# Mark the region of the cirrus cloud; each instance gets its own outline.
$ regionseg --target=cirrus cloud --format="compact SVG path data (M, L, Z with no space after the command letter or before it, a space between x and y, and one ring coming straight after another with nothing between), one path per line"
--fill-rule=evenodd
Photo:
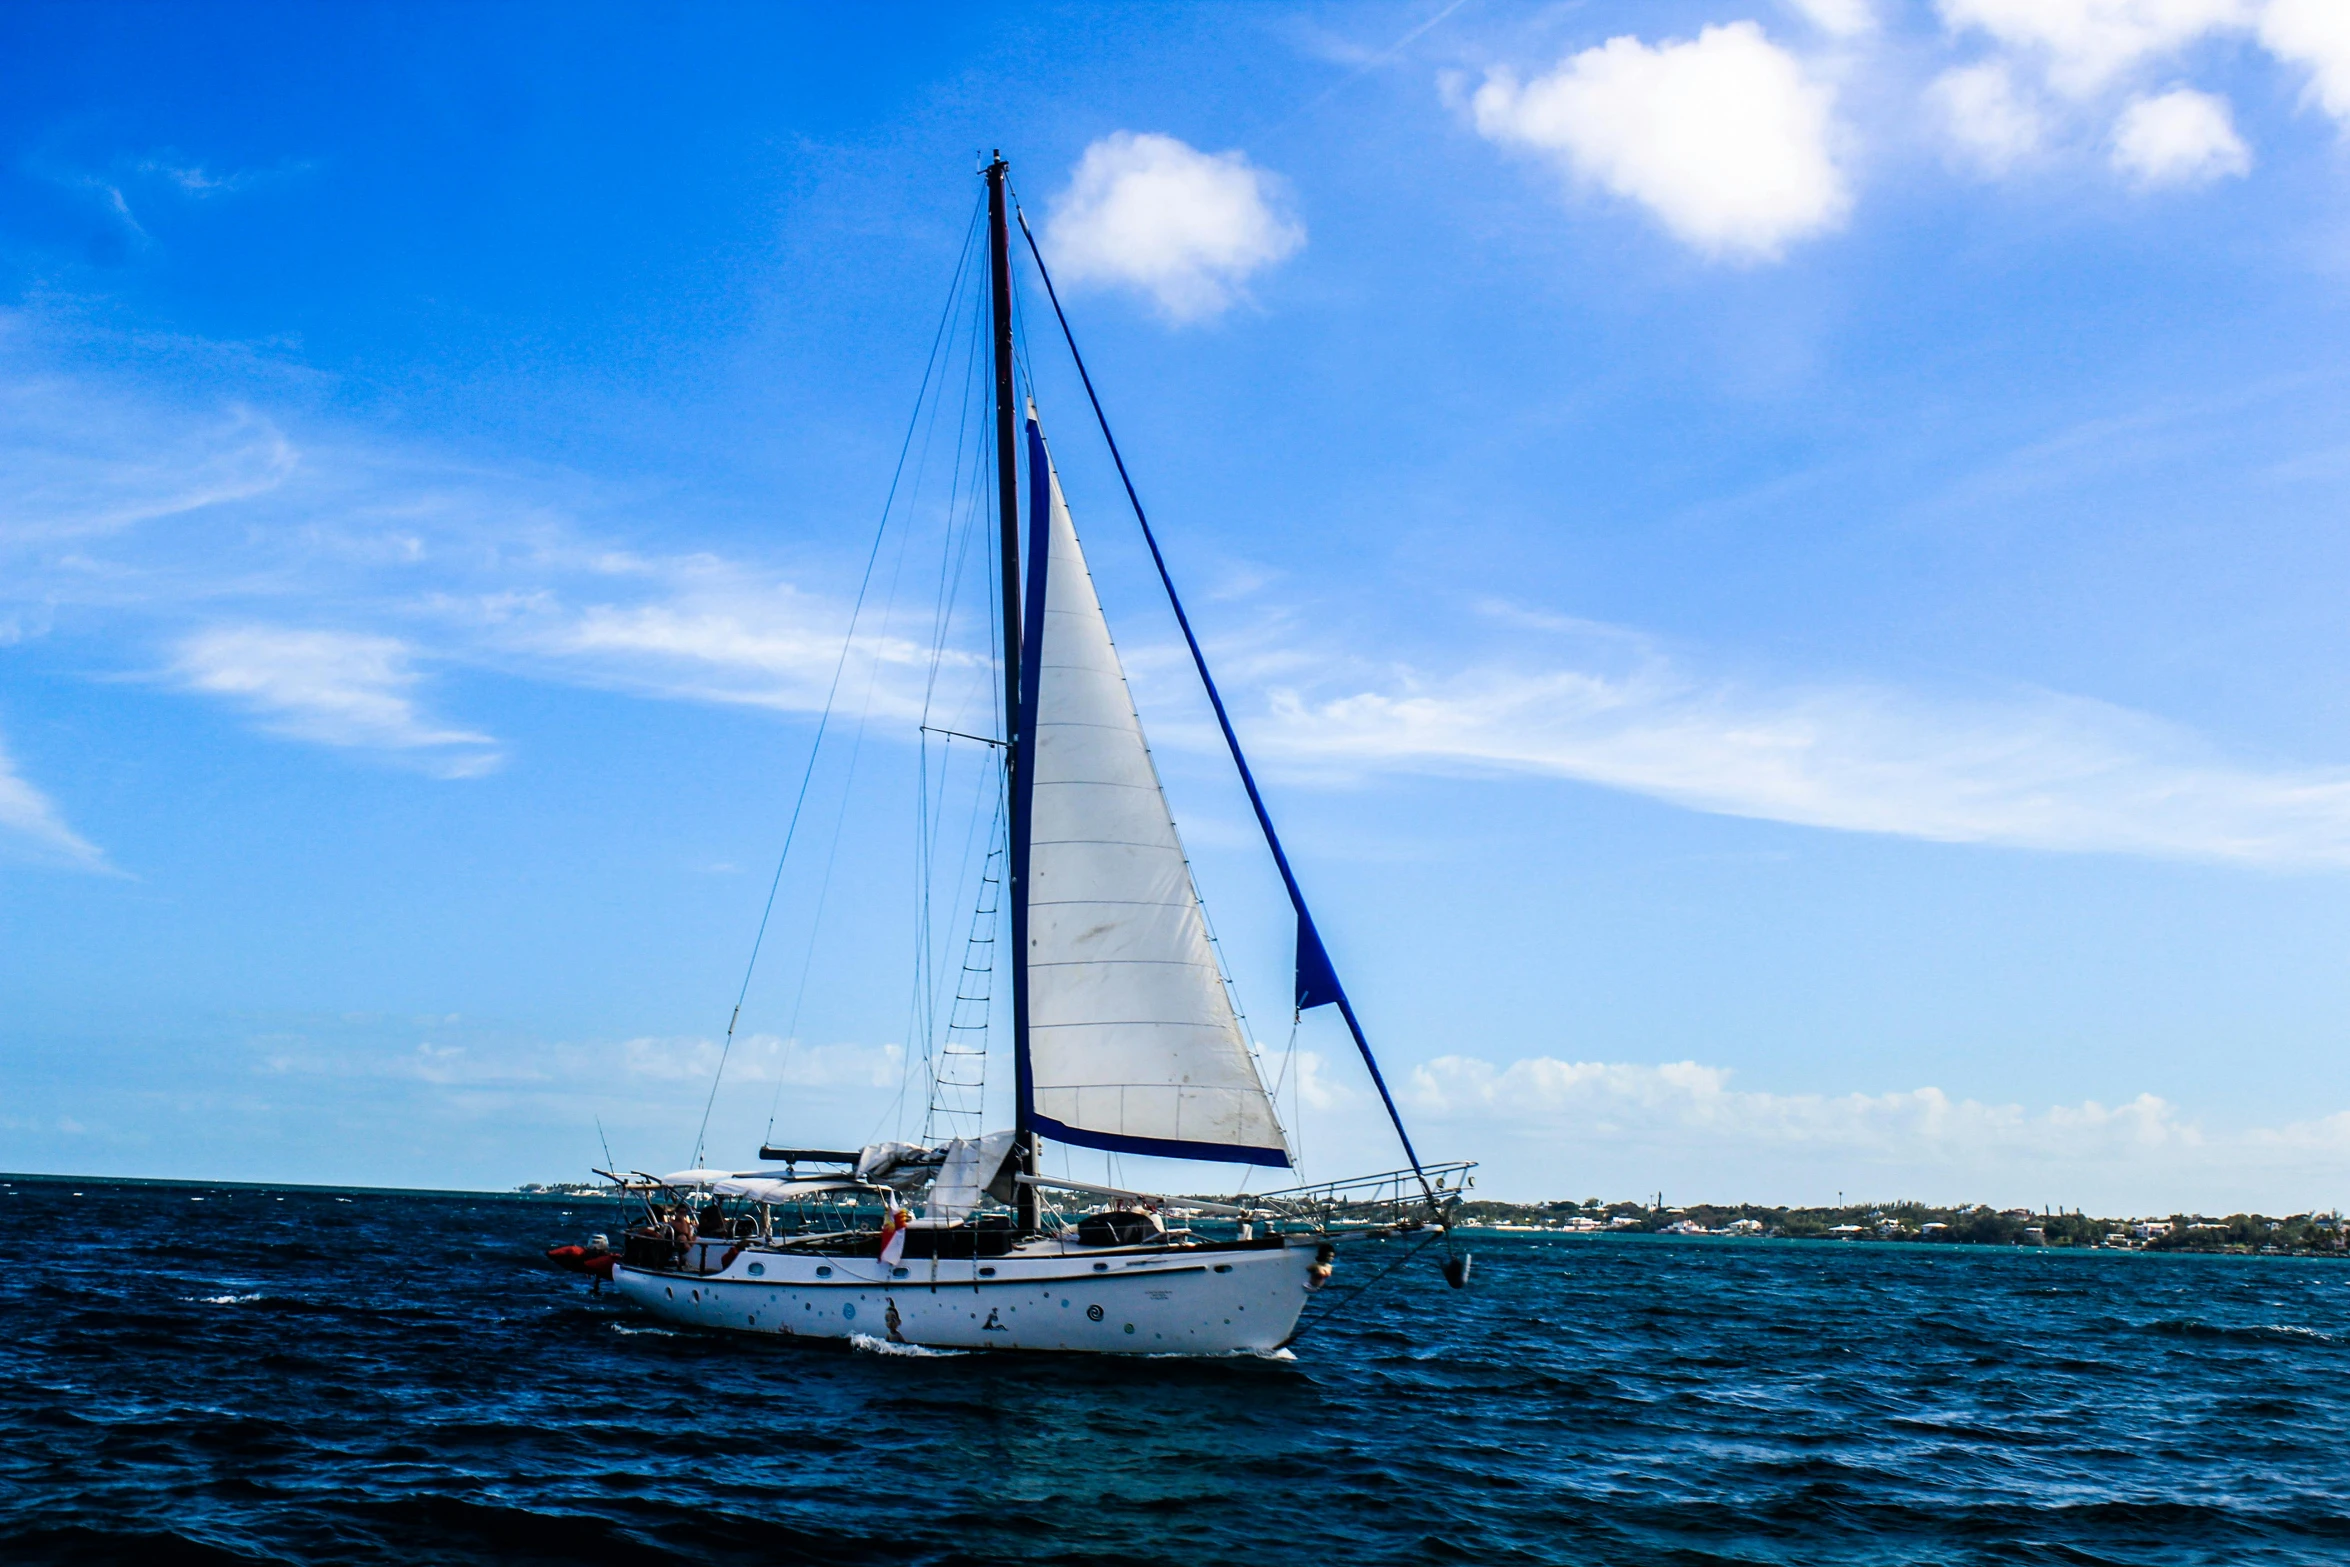
M1271 722L1255 751L1312 771L1557 776L1640 794L1711 813L1927 840L2293 868L2350 867L2350 768L2262 769L2229 762L2185 729L2112 704L2042 692L1965 700L1848 683L1772 689L1702 676L1627 632L1597 628L1632 657L1598 647L1581 657L1425 673L1402 668L1268 691Z
M110 868L102 851L69 826L55 803L20 773L5 746L0 744L0 832L15 847L26 849L45 860L58 861L85 870L105 871Z
M359 633L249 625L211 628L182 641L171 673L185 688L234 700L260 716L264 727L275 733L339 747L414 753L424 757L429 770L445 777L474 776L494 768L500 760L492 738L484 734L435 726L422 715L409 691L418 683L410 647L394 637Z

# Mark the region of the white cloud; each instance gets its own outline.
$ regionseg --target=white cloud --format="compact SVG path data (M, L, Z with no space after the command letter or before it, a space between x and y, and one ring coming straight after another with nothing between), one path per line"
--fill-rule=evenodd
M1945 72L1928 87L1929 98L1941 117L1947 133L1973 164L1992 174L2003 173L2040 148L2048 131L2045 117L2027 93L2019 88L2009 67L2003 61L1989 60Z
M1821 1148L1878 1158L1979 1160L1995 1154L2048 1158L2104 1157L2196 1147L2204 1136L2164 1100L2146 1093L2111 1107L2094 1101L2032 1113L2017 1105L1955 1099L1935 1087L1876 1094L1781 1094L1733 1089L1731 1071L1690 1061L1652 1065L1567 1061L1551 1057L1522 1058L1502 1067L1475 1057L1448 1055L1414 1068L1408 1081L1415 1108L1437 1117L1477 1116L1503 1122L1572 1123L1584 1137L1611 1141L1677 1139L1693 1133L1755 1146Z
M848 607L786 584L762 582L728 563L698 558L655 565L648 573L653 596L631 602L592 603L573 610L550 597L516 620L506 644L559 660L581 675L663 695L812 712L823 707L837 666L847 698L860 710L898 718L920 713L933 650L925 643L861 628L845 664L841 663ZM953 692L959 694L985 661L952 647L941 656Z
M475 776L496 766L499 758L489 735L434 726L421 715L408 693L418 682L409 647L395 638L360 633L245 626L212 628L182 641L171 674L189 689L233 699L260 715L270 732L336 746L428 754L430 770L447 777Z
M2306 67L2312 73L2306 96L2330 115L2350 126L2350 7L2339 0L2271 0L2260 17L2259 36L2264 46L2281 60Z
M1650 45L1627 35L1564 60L1552 73L1521 84L1509 71L1494 72L1469 103L1477 130L1493 142L1546 154L1574 180L1589 182L1648 207L1677 238L1712 256L1748 260L1777 258L1789 242L1839 226L1852 205L1846 181L1833 155L1833 94L1750 21L1704 28L1695 40Z
M2249 0L1939 0L1940 15L1952 30L1978 29L2001 45L2030 55L2041 63L2052 87L2075 96L2095 93L2138 65L2173 53L2214 32L2247 24L2253 15Z
M0 831L43 857L57 859L87 870L104 870L108 868L104 852L72 830L52 800L22 776L4 745L0 745Z
M1258 752L1307 768L1537 774L1577 779L1711 812L1841 830L2072 852L2105 852L2274 866L2350 866L2350 767L2269 772L2228 764L2178 727L2109 704L2042 693L1995 701L1947 700L1862 685L1772 689L1696 678L1653 649L1629 660L1600 648L1583 667L1491 666L1432 676L1405 670L1319 692L1275 688Z
M1531 1056L1503 1063L1450 1054L1413 1068L1402 1087L1421 1140L1448 1155L1467 1149L1486 1162L1479 1184L1489 1192L1533 1198L1666 1189L1675 1200L1826 1202L1840 1190L1851 1198L2091 1204L2105 1212L2152 1214L2253 1205L2285 1213L2321 1204L2350 1168L2350 1112L2262 1126L2208 1127L2155 1093L2040 1107L1957 1096L1933 1086L1887 1092L1785 1093L1737 1087L1731 1071L1689 1060L1651 1065Z
M2093 97L2147 67L2206 39L2250 31L2274 58L2309 71L2306 100L2350 127L2350 7L2339 0L1939 0L1939 11L1952 32L1979 31L2009 53L2009 62L2032 61L2057 91L2078 99Z
M2249 173L2251 152L2235 130L2227 100L2180 86L2157 96L2134 99L2116 122L2112 150L2113 166L2143 186L2194 184Z
M1793 9L1821 31L1838 38L1856 37L1874 31L1878 21L1871 0L1788 0Z
M562 471L504 472L314 432L298 448L276 420L242 405L180 407L93 376L64 377L40 365L32 324L0 312L0 643L45 634L61 622L144 621L177 652L169 675L180 688L239 701L280 734L406 754L437 773L479 772L495 762L491 737L436 720L423 705L421 674L438 664L485 667L538 680L803 713L822 707L840 657L850 606L844 599L784 582L772 568L705 555L646 556L610 549L576 519L597 497ZM928 639L886 632L870 608L841 677L846 706L893 720L921 710L932 655ZM994 697L980 655L950 644L935 694L946 724L982 728ZM332 604L333 632L281 629Z
M1233 304L1250 275L1295 253L1305 243L1304 227L1286 212L1279 181L1236 151L1207 155L1168 135L1120 131L1090 144L1055 203L1043 238L1064 281L1130 286L1148 294L1170 320L1187 321L1214 316Z
M846 602L780 581L774 570L705 556L654 558L611 551L569 520L564 476L464 472L315 440L291 478L239 503L174 514L174 523L81 534L65 546L21 545L0 577L0 606L160 623L179 654L169 673L184 689L237 702L281 734L403 755L438 773L473 773L496 763L493 738L437 719L425 705L423 673L454 662L548 682L804 712L822 705L847 623ZM1251 745L1303 772L1485 771L1581 780L1729 815L1937 840L2281 866L2350 865L2350 768L2237 766L2179 727L2108 705L2042 693L1968 701L1849 683L1811 686L1724 680L1685 667L1632 632L1528 617L1567 637L1507 663L1450 657L1427 669L1370 666L1344 649L1286 642L1219 654L1230 695L1261 700L1272 719ZM920 708L930 648L868 619L844 673L841 708L897 723ZM983 651L950 639L930 722L977 733L990 727L996 696ZM236 451L267 425L189 413L180 424L149 413L117 423L124 450L180 442L201 458L195 430ZM286 629L331 602L339 630ZM1162 720L1152 730L1163 743L1215 743ZM86 517L112 503L95 461ZM1148 680L1153 650L1133 646L1128 666ZM20 799L19 822L42 819Z

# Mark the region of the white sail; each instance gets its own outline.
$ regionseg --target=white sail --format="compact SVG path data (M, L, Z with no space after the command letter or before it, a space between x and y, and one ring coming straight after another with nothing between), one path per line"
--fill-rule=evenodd
M1028 905L1029 1043L1034 1114L1045 1135L1090 1146L1199 1158L1290 1164L1289 1148L1219 972L1188 866L1056 474L1049 482L1049 553L1035 701Z

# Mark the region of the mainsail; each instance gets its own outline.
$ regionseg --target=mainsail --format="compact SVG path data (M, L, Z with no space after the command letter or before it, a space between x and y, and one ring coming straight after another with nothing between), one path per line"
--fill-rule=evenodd
M1115 1151L1283 1166L1292 1164L1289 1147L1221 977L1195 887L1066 504L1033 414L1027 424L1031 504L1029 588L1024 618L1020 809L1026 809L1027 1125L1059 1141Z

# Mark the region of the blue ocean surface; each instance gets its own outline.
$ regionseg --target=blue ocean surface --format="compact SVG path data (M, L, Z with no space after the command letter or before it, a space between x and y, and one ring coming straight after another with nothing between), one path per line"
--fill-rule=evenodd
M1482 1237L1472 1288L1451 1292L1426 1259L1306 1332L1289 1360L1186 1361L909 1352L697 1334L659 1327L543 1264L541 1251L619 1222L600 1201L15 1180L0 1192L0 1558L9 1562L1220 1563L2341 1563L2350 1555L2350 1267L2308 1260L1637 1238Z

